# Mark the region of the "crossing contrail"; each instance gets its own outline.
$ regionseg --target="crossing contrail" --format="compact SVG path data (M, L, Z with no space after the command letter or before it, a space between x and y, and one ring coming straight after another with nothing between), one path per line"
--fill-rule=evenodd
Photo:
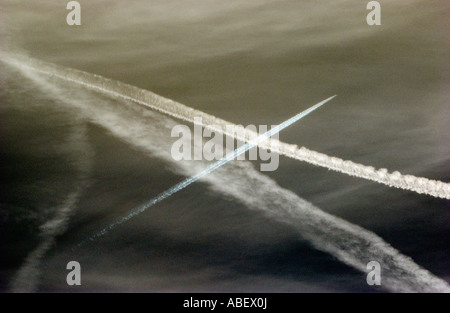
M55 208L54 216L40 226L41 233L39 235L41 241L35 249L27 255L21 267L13 278L11 284L11 292L33 292L37 291L38 286L41 275L41 268L43 259L48 252L55 244L57 236L63 234L66 230L68 226L70 217L76 207L85 188L87 186L92 166L92 162L93 152L87 140L86 128L84 124L74 124L75 128L69 139L70 145L70 157L76 166L77 172L77 180L75 188L69 193L64 201Z
M244 142L248 142L258 137L258 133L203 112L189 107L146 90L117 81L112 80L98 75L56 65L29 58L13 56L6 53L0 53L1 60L17 67L25 68L68 81L111 95L134 102L179 119L193 123L195 117L200 117L205 128L230 136ZM450 199L450 184L444 182L411 175L404 175L397 171L391 173L385 168L379 169L328 155L291 144L284 143L274 138L269 138L258 144L262 148L267 149L285 156L348 175L361 178L383 184L388 186L411 191L421 194L426 194L434 197Z
M450 287L446 281L436 276L416 263L410 258L394 248L375 233L325 212L292 192L278 185L274 180L254 169L253 164L234 162L232 167L218 174L223 168L203 177L212 189L224 195L228 195L249 208L257 211L272 219L290 226L298 232L300 236L317 249L327 253L344 263L366 274L366 265L369 260L378 260L383 267L383 287L394 292L450 292ZM38 72L24 67L19 67L22 73L54 98L79 109L84 118L102 127L121 140L165 160L172 160L169 150L169 144L158 127L146 122L146 117L140 115L129 124L129 118L134 118L136 113L128 114L126 108L110 110L103 106L108 103L98 97L86 97L79 93L71 94L69 90L59 88L57 84L37 75ZM179 174L190 176L197 174L190 163L177 162L176 167ZM176 123L167 118L163 124L171 125ZM154 132L155 136L147 136L149 132ZM267 138L259 144L271 139ZM73 110L67 113L74 114ZM157 116L158 121L162 117Z
M184 180L155 197L132 211L126 216L120 219L106 227L99 232L89 238L88 240L92 241L104 235L109 231L113 229L117 226L142 213L150 207L167 198L190 185L210 173L221 167L252 148L256 146L263 141L279 132L312 112L335 97L337 96L335 95L324 100L305 110L285 121L279 125L260 135L256 138L235 150L226 154L222 159L208 166L204 170L197 174ZM81 246L87 241L83 241L77 246Z

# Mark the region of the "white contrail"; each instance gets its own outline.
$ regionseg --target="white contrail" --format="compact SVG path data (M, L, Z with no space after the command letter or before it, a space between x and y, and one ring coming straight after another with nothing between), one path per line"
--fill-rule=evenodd
M41 274L40 267L41 262L47 252L51 249L55 242L55 236L63 232L66 227L68 216L72 210L79 198L80 190L76 190L68 195L66 199L56 211L56 215L49 221L45 224L41 226L42 231L39 235L43 238L36 248L28 254L20 268L13 278L11 284L11 291L15 293L27 293L36 291L39 280Z
M80 196L86 185L89 174L90 174L92 153L86 138L86 130L83 124L75 125L74 133L68 138L71 144L69 148L71 149L69 157L72 158L77 167L78 173L78 177L77 185L73 191L69 193L65 200L55 210L54 216L40 227L42 240L35 249L28 254L23 264L13 278L11 284L11 292L36 292L41 274L41 264L42 260L55 243L55 237L65 232L71 214L79 200Z
M109 231L113 229L117 226L142 213L150 207L167 198L190 185L236 158L275 134L299 120L318 108L331 100L337 96L332 96L322 101L303 111L273 128L233 151L228 153L220 160L210 165L199 173L186 179L165 191L132 211L131 213L106 227L102 230L89 238L89 242L104 235ZM84 241L77 246L81 246L86 242Z
M364 273L366 264L372 260L380 261L383 276L382 287L397 292L450 292L450 287L446 282L415 263L412 259L402 254L374 233L323 211L292 192L279 186L274 180L259 172L248 162L234 162L226 170L220 169L202 178L209 183L210 188L224 195L228 195L250 208L262 213L273 219L291 226L306 240L319 250L328 253L348 265ZM134 112L128 112L127 106L112 109L104 106L107 102L99 98L85 98L83 94L78 93L72 94L70 90L59 88L56 84L36 75L34 71L30 71L26 68L20 67L22 73L54 97L79 109L79 113L86 119L102 127L121 140L153 155L168 161L173 160L170 154L170 142L164 138L161 128L177 125L168 118L160 125L161 117L157 115L150 125L143 113L153 115L151 111L135 113L136 107L128 107ZM192 162L176 162L173 169L182 175L190 176L195 174L200 164L192 164ZM147 136L150 132L155 136Z
M132 101L182 120L195 123L194 118L198 117L202 118L202 126L214 131L219 132L245 142L258 138L258 133L208 114L134 86L93 74L69 68L65 68L52 64L29 58L13 56L3 53L0 57L6 62L19 67L23 67L68 81L76 83L98 91ZM391 173L386 169L379 169L324 154L291 144L284 143L274 138L270 138L260 143L260 147L276 152L282 155L345 174L384 184L388 186L412 191L422 194L426 194L440 198L450 199L450 184L444 182L411 175L404 175L396 171Z
M281 187L271 178L255 170L249 170L251 164L241 163L232 163L238 168L231 172L228 168L226 174L220 173L205 177L214 186L221 186L214 190L236 197L247 206L255 210L262 211L272 219L292 226L305 239L319 250L328 253L344 263L362 272L367 273L366 264L371 261L377 261L381 264L382 287L395 292L450 292L450 287L446 281L437 277L417 264L409 257L404 255L387 243L379 236L368 230L325 212L319 208L301 198L291 191ZM366 279L365 275L361 275L362 280Z

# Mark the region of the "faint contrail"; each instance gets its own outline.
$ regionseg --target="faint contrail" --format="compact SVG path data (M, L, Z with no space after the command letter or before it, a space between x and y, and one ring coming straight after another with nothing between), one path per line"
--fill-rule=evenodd
M195 109L131 85L109 79L98 75L56 65L29 58L12 56L3 52L0 57L6 62L19 67L23 67L68 81L76 83L98 91L132 101L176 118L194 123L194 117L201 117L203 126L213 131L218 132L245 142L258 138L258 133ZM384 184L388 186L412 191L422 194L426 194L440 198L450 199L450 184L444 182L411 175L404 175L396 171L391 173L386 169L376 169L372 167L334 157L292 144L284 143L274 138L269 138L258 145L265 149L269 149L282 155L349 175Z
M41 266L42 260L55 243L57 236L63 234L67 228L70 216L80 198L81 194L88 183L88 178L90 174L92 158L92 152L86 138L86 130L83 124L77 126L69 140L71 144L70 149L72 149L70 156L76 165L78 173L78 177L77 186L55 210L55 215L39 227L41 231L39 235L42 239L36 248L27 255L22 265L13 278L11 284L11 292L36 292L41 274Z
M55 243L55 237L64 232L70 212L74 207L79 198L80 192L80 188L76 188L76 190L68 195L66 199L56 210L57 211L54 217L41 226L41 231L39 235L42 239L38 246L28 254L17 272L12 279L10 287L11 292L18 293L24 293L35 292L37 288L41 274L40 266L43 258Z
M306 240L319 250L327 253L348 265L364 273L366 272L366 264L371 260L378 260L382 266L383 287L396 292L450 292L450 286L446 282L415 263L412 259L402 254L374 233L323 211L292 192L279 186L274 180L254 169L251 163L245 162L235 162L232 167L218 174L223 168L219 169L210 175L204 176L203 180L210 184L210 188L219 192L224 195L228 195L250 208L262 213L275 220L291 226ZM129 123L128 117L125 110L114 110L114 116L109 115L109 110L101 110L102 101L98 98L88 102L79 94L73 99L67 97L67 90L58 88L56 84L36 75L34 71L30 71L25 68L20 68L23 74L44 90L63 103L67 103L81 109L81 113L122 140L166 160L172 161L169 150L170 144L159 136L148 137L142 134L144 127L150 127L142 116L134 123ZM191 163L177 162L177 166L184 169L182 175L193 175ZM160 149L158 140L162 140Z
M285 121L279 125L260 135L256 138L235 150L226 154L222 159L208 166L204 170L197 174L184 180L155 197L132 211L126 216L111 224L99 232L89 238L89 242L104 235L109 231L113 229L117 226L125 222L143 212L150 207L167 198L190 185L208 174L212 172L236 158L238 156L244 153L270 137L276 134L285 128L291 125L302 118L334 98L336 96L332 96L320 102ZM77 246L81 246L87 241L83 241Z

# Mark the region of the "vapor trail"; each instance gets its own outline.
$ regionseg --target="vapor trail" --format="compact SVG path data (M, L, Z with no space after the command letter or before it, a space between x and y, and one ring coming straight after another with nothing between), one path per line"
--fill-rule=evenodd
M96 90L137 103L179 119L193 123L195 117L202 117L202 126L214 132L218 132L245 142L258 138L258 133L195 109L131 85L116 81L97 75L28 58L12 56L3 52L0 57L6 62L15 66L25 68L68 81ZM263 142L259 143L260 147L273 151L285 156L349 175L384 184L388 186L413 191L420 194L425 194L440 198L450 199L450 184L444 182L411 175L404 175L396 171L391 173L386 169L379 169L328 155L291 144L284 143L274 138L269 138Z
M226 154L222 159L210 165L199 173L186 179L165 191L159 194L159 195L133 210L126 216L111 224L93 236L89 237L89 241L92 241L104 235L109 231L113 229L117 226L142 213L150 207L167 198L190 185L210 173L221 167L252 148L256 146L263 141L279 132L304 117L332 99L337 96L333 96L324 100L305 110L285 121L279 125L260 135L256 138L235 150ZM82 241L78 246L84 245L85 241Z
M274 180L254 169L250 162L235 162L226 171L222 168L202 178L212 189L223 195L229 195L249 208L294 228L302 238L319 250L327 253L353 268L365 273L367 261L378 260L383 267L383 287L396 292L450 292L450 287L447 282L434 275L394 248L380 237L368 230L327 213L288 190L278 185ZM164 134L155 129L157 135L149 137L142 132L147 133L150 126L141 114L130 124L128 118L134 117L126 114L126 110L110 110L102 108L102 100L95 98L89 101L78 93L74 95L75 99L67 98L68 90L58 88L56 84L36 75L24 67L18 67L24 75L53 97L80 109L79 113L87 119L109 131L113 135L134 146L168 161L173 161L169 151L170 144L162 138ZM178 170L183 169L179 174L191 176L195 174L190 163L177 162ZM168 117L166 123L172 123Z
M54 216L40 226L41 232L39 236L43 238L36 248L27 255L23 264L12 279L10 291L15 292L36 292L41 274L41 266L42 260L55 243L57 236L62 234L66 231L72 211L75 209L82 193L88 183L88 177L90 177L92 152L86 138L86 130L83 124L76 125L73 133L69 139L71 144L70 149L72 150L70 156L76 165L78 173L78 177L77 185L72 192L69 193L64 201L56 208Z

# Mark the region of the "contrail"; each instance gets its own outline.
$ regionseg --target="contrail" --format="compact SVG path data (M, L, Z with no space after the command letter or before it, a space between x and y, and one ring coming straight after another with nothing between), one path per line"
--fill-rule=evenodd
M447 282L434 275L394 248L376 234L361 227L325 212L287 189L281 187L272 179L255 170L250 162L235 162L225 171L221 168L203 178L212 189L223 195L229 195L249 208L262 213L270 218L290 226L298 232L300 236L319 250L328 253L340 261L364 273L366 272L366 264L371 260L379 261L382 267L383 278L382 287L395 292L450 292L450 287ZM126 109L111 111L103 106L104 100L97 98L84 98L82 93L70 94L74 99L68 98L66 89L61 89L53 82L49 82L26 68L20 67L21 72L53 97L80 109L79 113L85 118L102 127L121 140L165 160L172 161L169 149L171 144L156 134L162 134L159 128L147 123L145 117L141 116L128 115ZM195 174L191 163L176 162L179 174L191 176ZM148 136L149 130L154 131L156 136ZM128 118L133 118L134 123L129 123ZM171 120L164 121L170 124Z
M70 192L64 201L56 208L54 216L40 226L41 232L39 236L43 238L36 248L28 254L21 267L12 279L10 291L14 292L27 293L36 291L41 274L41 266L42 260L48 252L54 245L56 240L56 236L63 234L67 228L70 216L75 208L83 191L88 183L88 177L90 176L92 157L92 151L86 139L86 129L83 124L75 126L73 134L69 138L71 152L70 156L76 165L78 173L78 177L77 185L72 192Z
M39 235L42 239L38 246L27 255L22 265L13 278L10 287L11 292L18 293L27 293L36 291L41 273L40 267L42 260L55 243L55 237L60 234L63 233L66 227L68 216L78 201L81 189L77 187L77 190L69 194L66 199L56 210L57 211L54 217L41 226L42 231Z
M199 173L184 180L155 197L134 210L126 216L111 224L99 232L89 238L90 242L104 235L109 231L113 229L117 226L142 213L150 207L167 198L190 185L210 173L221 167L252 148L256 146L263 141L279 132L312 112L335 97L336 95L324 100L305 110L285 121L279 125L260 135L256 138L235 150L226 154L222 159L210 165ZM83 241L77 246L81 246L87 241Z
M232 137L244 142L252 140L258 137L258 133L240 126L200 111L134 86L93 74L69 68L65 68L52 64L28 58L12 56L2 52L1 57L4 61L17 67L22 67L74 83L118 97L129 100L184 121L195 123L194 118L198 117L202 118L202 126L209 129ZM407 190L440 198L450 199L450 184L444 182L411 175L404 175L396 171L391 173L386 169L379 169L328 155L291 144L284 143L274 138L269 138L258 145L263 148L271 150L285 156L345 174L384 184L388 186Z

